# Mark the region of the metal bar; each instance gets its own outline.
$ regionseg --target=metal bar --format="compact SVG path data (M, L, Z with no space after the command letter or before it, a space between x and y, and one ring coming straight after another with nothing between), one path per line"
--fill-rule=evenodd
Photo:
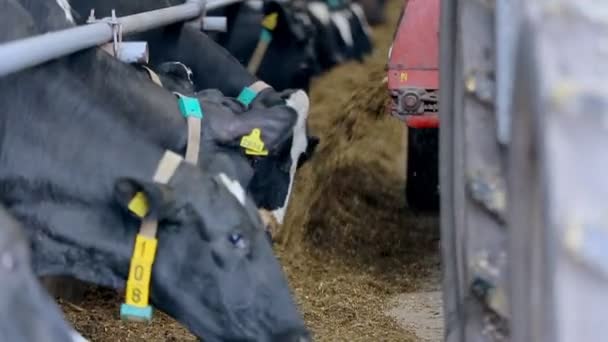
M207 11L216 9L240 2L242 2L245 0L209 0L206 5L206 9Z
M214 16L205 16L203 22L203 27L202 29L206 31L213 31L226 32L227 30L227 19L226 17Z
M89 24L49 33L44 34L6 43L0 45L0 77L62 57L78 51L100 45L112 40L112 28L106 21ZM205 7L205 0L188 0L185 4L118 18L118 22L122 27L123 35L138 33L178 22L194 19L201 16ZM215 0L207 3L207 10L214 9L242 1L243 0Z
M101 48L111 55L126 63L132 63L147 64L149 61L149 50L147 42L135 41L129 41L125 42L122 42L119 47L117 56L114 56L114 48L113 43L109 43L101 45Z

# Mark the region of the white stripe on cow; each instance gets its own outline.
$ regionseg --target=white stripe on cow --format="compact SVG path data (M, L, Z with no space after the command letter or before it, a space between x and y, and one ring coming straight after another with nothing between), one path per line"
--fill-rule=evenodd
M363 10L360 4L352 2L350 6L353 12L362 26L367 37L371 39L372 31L367 20Z
M320 2L312 2L308 4L308 8L312 15L316 17L323 25L328 25L330 21L330 12L328 7L327 4Z
M290 153L291 159L291 164L289 174L290 179L287 193L283 205L272 211L279 225L283 224L285 215L292 189L299 157L306 151L308 144L307 132L306 125L310 104L309 98L305 92L301 90L298 90L291 95L286 101L287 105L295 110L298 115L296 123L294 126L292 144Z
M56 0L57 4L61 7L65 14L67 20L71 23L75 23L75 21L72 15L72 10L71 6L68 1L69 0Z
M230 179L227 175L223 173L219 173L218 177L225 186L236 199L243 205L245 205L245 192L243 188L239 182L235 180Z
M347 11L339 11L331 14L331 18L333 22L336 26L339 32L342 39L347 46L351 47L354 45L353 40L352 33L350 25L349 18L351 14Z

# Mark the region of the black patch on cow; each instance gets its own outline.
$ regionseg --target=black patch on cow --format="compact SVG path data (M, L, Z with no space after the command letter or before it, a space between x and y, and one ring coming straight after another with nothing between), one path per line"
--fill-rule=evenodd
M254 167L255 173L249 188L256 204L261 207L270 210L274 210L283 206L286 200L290 179L291 155L290 155L293 138L291 137L281 147L276 153L267 157L257 158L254 163Z
M299 156L298 161L297 168L299 169L301 167L312 158L320 141L320 138L316 136L307 136L308 143L307 146L306 150L303 154Z

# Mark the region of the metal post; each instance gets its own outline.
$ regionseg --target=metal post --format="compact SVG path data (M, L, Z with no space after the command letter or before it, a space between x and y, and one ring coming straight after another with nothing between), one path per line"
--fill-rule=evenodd
M62 57L78 51L100 45L112 41L112 28L107 22L97 22L89 24L49 33L44 34L6 43L0 45L0 77ZM118 18L118 22L122 27L123 35L138 33L178 22L196 19L202 15L205 4L205 0L188 0L185 4ZM207 11L238 2L243 0L215 0L207 3Z

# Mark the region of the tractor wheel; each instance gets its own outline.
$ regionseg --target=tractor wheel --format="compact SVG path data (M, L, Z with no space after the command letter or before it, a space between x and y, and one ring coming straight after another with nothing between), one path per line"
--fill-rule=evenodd
M409 128L408 132L406 190L405 190L408 206L412 209L422 211L427 211L438 210L439 206L438 175L438 138L439 130L434 128L422 129L415 129Z

